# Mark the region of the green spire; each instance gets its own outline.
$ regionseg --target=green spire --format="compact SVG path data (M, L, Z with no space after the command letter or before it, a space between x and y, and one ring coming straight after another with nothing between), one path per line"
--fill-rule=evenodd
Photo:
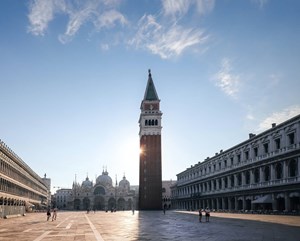
M144 97L144 100L151 100L149 101L155 100L159 100L154 84L152 78L151 74L151 70L149 68L148 72L149 72L147 85Z

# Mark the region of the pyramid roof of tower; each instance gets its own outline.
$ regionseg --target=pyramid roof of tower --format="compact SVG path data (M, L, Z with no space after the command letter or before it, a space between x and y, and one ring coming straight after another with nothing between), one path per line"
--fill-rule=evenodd
M154 84L152 78L150 69L149 71L148 80L145 93L144 98L144 100L152 101L155 100L159 100Z

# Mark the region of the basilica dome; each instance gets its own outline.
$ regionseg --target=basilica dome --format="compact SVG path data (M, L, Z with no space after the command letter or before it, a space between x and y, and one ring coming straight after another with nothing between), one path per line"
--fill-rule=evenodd
M130 184L128 180L126 178L124 174L123 178L119 183L119 187L121 188L129 191L130 189Z
M82 182L82 187L85 188L89 188L93 186L93 183L88 179L90 178L86 177L86 180Z
M112 186L112 180L110 176L108 176L108 172L107 171L103 171L102 174L103 175L98 176L96 180L96 184L100 184L105 186L109 185Z

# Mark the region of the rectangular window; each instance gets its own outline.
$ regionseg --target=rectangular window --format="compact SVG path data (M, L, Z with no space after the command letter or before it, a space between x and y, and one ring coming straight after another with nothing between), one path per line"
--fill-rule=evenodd
M226 168L227 164L227 160L224 160L224 165Z
M238 163L240 163L241 159L241 155L239 154L238 153L237 158Z
M247 150L245 153L245 160L248 160L249 158L249 152Z
M234 161L233 157L230 158L231 164L232 167Z

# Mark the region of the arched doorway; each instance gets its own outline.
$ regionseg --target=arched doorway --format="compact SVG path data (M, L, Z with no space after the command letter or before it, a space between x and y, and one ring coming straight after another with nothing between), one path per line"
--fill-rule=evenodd
M246 205L245 210L251 210L251 199L249 198L247 199L246 200Z
M119 198L118 201L118 206L117 206L119 210L124 210L125 208L125 200L123 198Z
M131 210L132 208L132 200L130 199L128 199L128 210Z
M243 201L240 197L238 201L238 202L237 206L238 205L237 209L239 210L243 210Z
M235 199L233 196L231 199L230 197L231 210L235 210Z
M277 197L277 210L281 211L285 210L285 203L284 194L278 194Z
M300 209L300 196L299 192L292 192L294 193L290 193L289 198L290 196L290 207L292 211L295 210L293 211L298 211L299 213Z
M83 206L84 210L86 210L90 209L90 199L86 197L83 199Z
M80 203L81 203L80 199L75 199L74 202L74 210L80 210Z
M105 206L105 201L103 196L96 196L94 199L94 206L95 210L104 210Z
M116 203L115 198L110 198L108 201L108 208L109 210L117 208L116 207Z

